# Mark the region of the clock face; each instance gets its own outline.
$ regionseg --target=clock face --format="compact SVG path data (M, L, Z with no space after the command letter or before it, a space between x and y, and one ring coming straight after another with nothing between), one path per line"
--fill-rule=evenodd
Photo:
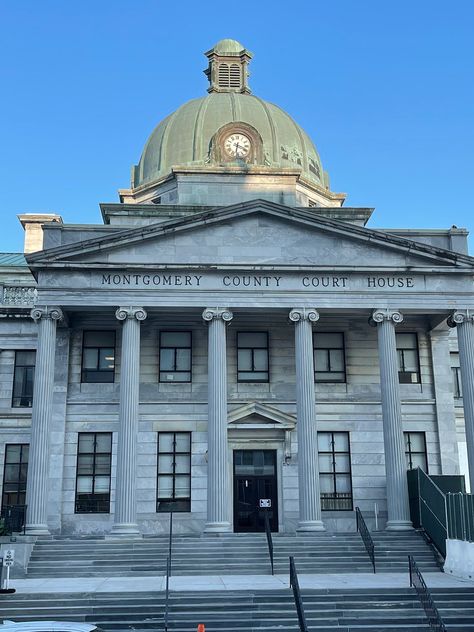
M243 134L239 133L234 133L227 137L224 142L224 147L225 151L229 156L237 158L244 158L248 156L250 152L251 147L251 143L249 138Z

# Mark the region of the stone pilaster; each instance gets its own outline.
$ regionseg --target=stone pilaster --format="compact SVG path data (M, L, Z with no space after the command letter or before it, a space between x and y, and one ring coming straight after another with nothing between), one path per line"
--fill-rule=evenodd
M230 491L228 467L227 416L227 373L226 350L226 324L232 320L233 316L232 312L227 309L219 308L206 308L202 315L203 319L209 323L208 332L208 465L207 504L207 522L205 530L209 532L224 532L230 530L229 509Z
M295 324L296 389L298 454L299 500L299 531L320 531L325 529L321 519L321 508L318 459L318 446L316 420L314 375L313 340L312 323L319 319L319 315L316 310L308 308L296 308L290 312L289 317Z
M140 323L146 319L147 315L145 310L140 307L120 307L116 312L116 319L123 321L120 384L119 425L116 478L115 507L114 524L111 531L112 535L129 537L140 533L136 520L136 461L139 407L140 334Z
M474 491L474 311L465 309L456 311L448 318L448 325L457 328L459 357L462 387L466 440L469 472L470 488L472 494Z
M386 529L391 530L404 530L412 528L410 517L407 478L407 471L402 423L397 354L396 348L395 325L404 321L401 312L385 309L376 309L372 315L372 321L377 324L383 423L387 496L387 505L388 519Z
M52 414L54 379L54 367L57 323L63 318L62 310L58 307L36 307L31 312L31 316L38 325L38 337L34 384L30 443L26 501L27 505L26 528L27 533L31 535L43 535L49 533L48 522L48 485L50 421Z

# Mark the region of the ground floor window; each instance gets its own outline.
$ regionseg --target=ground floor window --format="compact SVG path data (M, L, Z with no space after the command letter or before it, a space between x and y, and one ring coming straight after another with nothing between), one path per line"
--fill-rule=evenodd
M428 473L427 454L425 432L404 432L405 447L405 451L407 466L408 469L413 469L420 467L424 472Z
M9 506L25 505L26 499L26 493L29 444L7 444L5 447L5 456L3 482L2 507Z
M112 433L79 433L78 440L76 487L75 513L108 513L110 509L110 489L111 469Z
M352 492L349 432L318 432L319 473L321 492L321 510L332 511L353 510Z
M158 432L158 469L157 492L157 512L189 512L191 508L191 432Z

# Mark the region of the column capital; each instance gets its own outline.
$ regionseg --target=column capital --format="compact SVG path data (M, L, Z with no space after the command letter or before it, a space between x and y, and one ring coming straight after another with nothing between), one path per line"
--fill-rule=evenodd
M289 315L289 319L293 322L297 322L307 320L310 322L317 322L319 319L319 314L316 309L312 308L295 308L290 311Z
M43 319L50 319L54 321L64 321L64 314L61 308L56 306L52 307L46 306L39 306L32 309L30 313L31 318L36 322L37 322Z
M400 324L404 318L402 314L398 310L384 309L378 308L373 311L368 323L374 326L385 321L391 321L395 324Z
M217 320L221 319L225 322L230 322L233 318L233 313L227 308L221 308L217 307L215 308L207 308L203 311L202 315L203 321L209 322L213 320Z
M115 315L118 320L123 321L130 319L135 319L138 321L144 321L147 317L147 313L144 308L131 306L129 307L119 307L116 311Z
M462 324L466 322L470 322L474 323L474 311L467 309L463 310L457 310L452 313L447 319L447 323L449 327L454 328L458 325Z

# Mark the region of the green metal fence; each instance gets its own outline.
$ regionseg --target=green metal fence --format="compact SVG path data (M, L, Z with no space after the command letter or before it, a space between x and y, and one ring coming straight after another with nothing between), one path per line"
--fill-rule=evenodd
M446 496L447 516L448 532L448 538L462 540L470 542L474 542L474 495L470 494L456 493L448 493Z

